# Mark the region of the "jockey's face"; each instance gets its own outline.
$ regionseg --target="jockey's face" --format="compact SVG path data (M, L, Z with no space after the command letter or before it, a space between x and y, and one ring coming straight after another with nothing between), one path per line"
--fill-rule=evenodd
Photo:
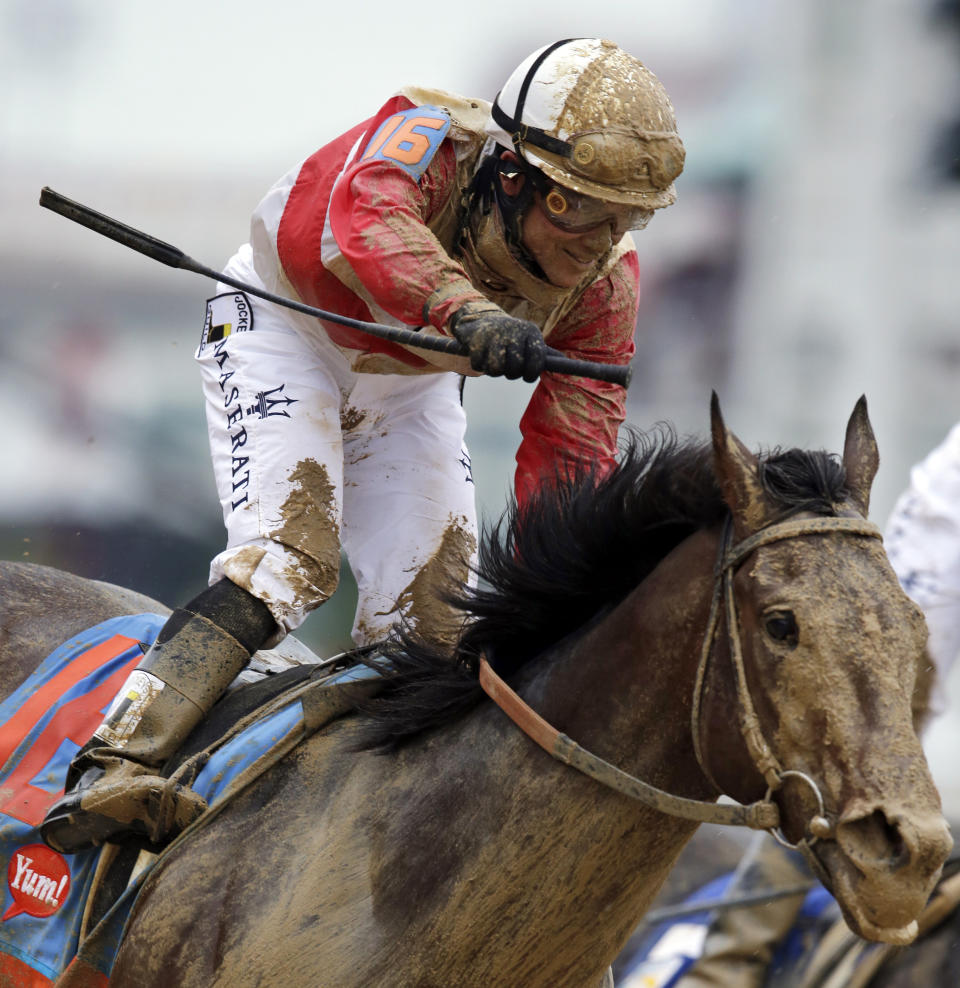
M602 224L584 232L568 232L554 225L535 202L527 210L522 219L521 240L525 248L537 262L548 280L557 287L572 288L594 269L598 262L613 245L614 232L610 224Z
M539 190L534 190L533 201L522 215L520 237L522 244L538 264L549 282L557 287L570 288L575 286L596 267L597 263L623 235L617 216L612 211L609 218L604 218L585 229L564 229L552 218ZM500 174L500 180L508 197L517 197L528 179L520 170L509 175ZM517 160L511 152L506 152L503 158Z

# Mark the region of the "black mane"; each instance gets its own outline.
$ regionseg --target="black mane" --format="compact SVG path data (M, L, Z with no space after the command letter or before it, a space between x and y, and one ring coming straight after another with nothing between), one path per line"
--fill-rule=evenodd
M628 430L616 468L604 479L589 470L548 483L522 509L512 502L498 523L484 533L479 551L478 588L460 590L447 598L467 615L466 628L453 652L417 637L409 628L400 628L384 652L389 664L376 660L385 677L385 688L374 700L360 703L369 718L361 746L388 750L420 732L455 719L483 697L477 679L477 660L482 653L501 676L508 678L540 653L621 601L675 547L696 530L721 524L728 512L713 472L711 446L700 442L680 443L671 428L660 426L651 433ZM788 514L804 509L830 515L847 496L843 466L834 455L798 450L773 451L760 459L759 477L770 500Z

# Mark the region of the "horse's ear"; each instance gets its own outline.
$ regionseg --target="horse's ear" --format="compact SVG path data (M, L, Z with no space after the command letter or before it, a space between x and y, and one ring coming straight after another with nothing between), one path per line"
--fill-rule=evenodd
M873 430L868 415L866 398L862 395L855 406L847 425L843 456L843 464L845 469L848 488L855 503L864 517L868 516L871 487L879 465L879 455Z
M724 499L731 510L735 533L740 539L758 530L766 524L768 514L766 497L759 479L757 458L745 446L725 425L721 412L717 395L714 391L711 398L711 429L714 458L714 468Z

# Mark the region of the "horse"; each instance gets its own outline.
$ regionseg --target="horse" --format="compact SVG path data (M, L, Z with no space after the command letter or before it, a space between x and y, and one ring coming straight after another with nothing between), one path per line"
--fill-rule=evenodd
M716 820L767 828L799 846L834 893L852 931L871 940L907 943L952 844L912 721L910 706L926 639L922 615L900 588L867 513L878 452L863 398L848 421L842 457L794 449L754 456L726 426L714 394L708 442L680 441L667 429L635 434L610 474L560 477L484 535L477 586L457 592L466 623L452 652L402 629L380 663L381 691L294 748L202 826L203 817L161 855L135 901L110 977L113 988L180 986L561 986L596 988L701 821ZM8 563L0 569L0 693L7 694L58 641L103 616L141 606L132 595Z

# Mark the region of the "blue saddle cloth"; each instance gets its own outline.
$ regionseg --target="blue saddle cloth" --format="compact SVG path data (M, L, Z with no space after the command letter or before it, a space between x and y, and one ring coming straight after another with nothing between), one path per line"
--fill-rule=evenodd
M140 872L90 937L80 944L81 924L101 848L64 856L43 845L37 829L49 806L62 794L69 761L98 727L117 692L167 619L154 613L111 618L58 647L0 707L0 866L7 876L0 922L0 984L50 985L82 953L83 966L93 975L86 983L106 985L132 904L150 869ZM241 777L278 744L287 744L303 735L303 707L298 699L284 705L281 699L269 715L245 728L212 754L191 784L212 806L229 798ZM334 677L339 681L359 674L353 669Z

